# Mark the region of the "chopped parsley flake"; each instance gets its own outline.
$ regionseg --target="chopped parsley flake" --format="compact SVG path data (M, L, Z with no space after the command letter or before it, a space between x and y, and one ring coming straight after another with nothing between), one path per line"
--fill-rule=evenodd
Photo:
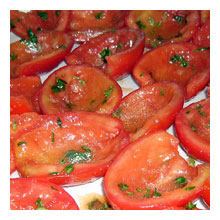
M191 127L194 132L198 131L197 130L197 129L194 124L191 124Z
M12 123L12 127L15 132L17 128L17 123L15 121Z
M113 86L109 86L111 87L109 89L105 89L104 92L104 96L105 98L102 104L104 104L108 101L107 100L110 96L114 88Z
M174 183L180 186L181 187L185 186L187 183L186 178L181 176L179 177L177 177L174 181Z
M66 174L67 174L71 173L74 169L73 164L71 164L69 165L64 168Z
M101 17L104 13L104 11L100 12L96 14L95 15L96 20L97 19L101 19Z
M83 86L87 86L86 85L85 81L81 80L79 76L74 76L73 79L75 79L79 80L79 81Z
M60 10L56 10L55 12L56 16L59 16L60 14Z
M186 191L189 191L194 189L196 187L194 186L190 187L185 188Z
M142 29L146 28L146 24L145 26L141 21L137 21L136 24L140 27L138 28Z
M182 55L180 56L176 54L173 56L172 56L169 62L169 63L173 64L174 63L180 63L181 65L181 67L185 67L189 66L189 62L185 60L184 59Z
M10 61L12 61L16 60L18 56L14 54L14 53L13 51L10 55Z
M157 197L163 196L162 195L162 194L158 192L157 193L157 188L155 188L154 192L154 196Z
M144 76L146 72L144 72L140 74L140 77Z
M193 202L188 202L188 203L185 207L184 205L184 209L188 210L192 210L196 208L196 204L191 203Z
M173 17L179 24L181 24L183 20L182 17L181 17L177 15Z
M118 186L121 191L126 191L124 190L128 189L128 185L121 182L121 183L118 184Z
M110 49L109 48L108 46L107 48L103 50L100 54L101 58L105 61L103 62L107 62L106 57L106 56L110 56L112 54Z
M198 48L193 51L193 52L202 51L209 50L211 48L209 47L200 47L202 48Z
M46 20L47 20L48 16L48 13L46 12L37 12L37 14L41 19Z
M19 142L18 141L17 146L20 146L26 144L26 142Z
M55 140L55 135L53 131L52 134L52 139L51 144L53 144Z
M45 207L45 205L43 201L39 198L35 203L37 206L36 210L47 210Z
M155 21L154 21L153 17L150 17L150 25L153 26L155 25Z
M57 123L60 128L62 128L62 122L60 118L57 118Z
M61 92L61 88L64 92L65 90L65 86L67 83L67 82L63 80L58 78L56 84L50 88L52 89L53 93Z

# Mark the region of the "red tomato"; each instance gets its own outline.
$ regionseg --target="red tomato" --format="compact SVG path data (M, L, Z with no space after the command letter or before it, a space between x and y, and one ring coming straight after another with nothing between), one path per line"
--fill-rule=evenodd
M10 45L10 73L12 78L20 76L24 76L35 75L44 72L49 71L59 64L69 52L72 48L73 42L71 38L68 34L61 32L56 32L40 33L35 36L29 28L29 35L30 39L22 40L15 42Z
M193 38L193 42L197 45L205 48L206 47L210 47L210 20L207 21L202 25L200 29L198 29Z
M104 70L106 74L116 79L119 79L126 75L130 73L134 65L138 58L142 55L144 47L144 35L139 31L125 28L114 32L114 33L111 32L105 33L83 44L77 48L65 58L68 64L88 64L93 66L98 67Z
M73 37L75 41L80 42L88 41L89 40L107 31L115 30L124 26L124 17L127 15L128 11L122 10L72 10L71 12L69 30Z
M109 168L104 178L104 188L108 201L113 208L114 209L129 209L133 210L140 209L164 209L165 207L176 206L185 206L190 201L192 201L200 196L204 182L209 176L209 164L198 165L197 167L190 167L186 161L178 154L178 139L164 131L160 131L150 135L142 137L127 146L117 157Z
M86 111L102 113L110 114L115 111L121 102L122 94L121 88L116 81L110 78L104 74L101 70L97 68L84 65L68 65L57 70L50 75L43 84L42 88L39 94L39 101L41 109L44 114L50 114L66 112L73 111Z
M209 66L210 68L210 55L209 50L201 50L196 45L189 43L176 43L174 44L168 44L152 50L143 55L141 59L138 61L133 69L133 74L136 81L142 86L152 83L155 81L160 81L169 80L177 82L181 84L185 87L186 93L185 98L189 99L194 96L202 89L207 85L210 79Z
M205 183L204 186L202 193L202 197L206 204L210 207L210 178L208 178Z
M146 135L154 131L161 129L167 129L174 121L176 114L182 109L184 101L184 93L182 87L175 83L171 82L159 82L151 85L145 86L130 93L130 94L123 98L121 103L119 107L113 115L120 118L122 121L126 130L130 133L131 140L133 141L143 135Z
M208 98L192 104L185 108L180 111L176 117L175 126L176 132L184 149L186 150L188 154L202 161L210 162L210 99Z
M12 174L16 169L15 160L13 148L13 143L11 138L10 140L10 174Z
M19 137L14 140L14 148L17 170L23 176L35 177L39 179L46 180L62 185L77 185L92 181L104 175L107 169L116 155L121 151L128 142L129 138L127 133L124 129L121 121L108 115L84 112L79 112L71 113L67 113L52 115L42 115L40 123L28 130L21 132Z
M201 10L200 12L201 20L202 25L203 24L210 19L210 10Z
M39 181L29 178L16 178L14 179L10 179L10 209L13 210L79 210L78 206L73 198L61 187L55 184L48 182L43 182Z
M35 10L26 13L18 11L19 10L11 10L10 13L10 19L11 31L12 31L19 36L24 38L28 37L27 31L28 29L32 29L33 33L36 34L42 31L48 30L51 31L64 31L66 30L69 23L70 15L70 11L66 10Z
M191 40L193 35L197 29L199 25L200 20L199 11L181 11L147 10L132 10L129 14L126 19L126 24L128 27L142 30L146 34L145 41L145 45L150 48L159 46L165 44L165 43L187 41Z

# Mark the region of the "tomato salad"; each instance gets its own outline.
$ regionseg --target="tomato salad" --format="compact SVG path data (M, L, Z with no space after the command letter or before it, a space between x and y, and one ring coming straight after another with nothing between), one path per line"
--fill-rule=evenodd
M129 210L151 209L162 210L197 210L210 209L210 11L204 10L34 10L27 12L10 10L10 27L12 40L16 36L20 38L12 41L10 48L10 208L28 210L72 210L85 209L78 204L78 197L73 191L91 193L90 182L97 190L101 190L105 198L103 203L98 200L88 201L87 209L108 210L112 209Z

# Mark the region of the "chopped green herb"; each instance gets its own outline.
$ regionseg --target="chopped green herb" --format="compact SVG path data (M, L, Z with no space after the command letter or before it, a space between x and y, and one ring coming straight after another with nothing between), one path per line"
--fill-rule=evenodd
M45 205L43 201L39 198L35 203L37 206L36 210L47 210L45 207Z
M60 118L57 118L57 123L60 128L62 128L62 122Z
M192 111L188 110L190 111L186 111L186 114L188 114Z
M118 50L123 47L123 44L121 43L120 42L117 46L117 50Z
M117 31L114 29L113 28L111 32L114 33Z
M160 92L160 96L165 96L165 92L164 94L165 88L164 90L160 88L159 87Z
M198 113L202 116L207 117L207 114L206 113L201 111L202 110L198 110Z
M157 27L160 27L162 23L161 19L157 24Z
M57 189L52 186L51 185L51 189L52 189L56 191L59 191Z
M37 31L42 31L42 29L43 28L39 27L38 26Z
M182 17L181 17L177 15L173 17L178 23L179 21L179 24L181 24L183 20Z
M90 105L93 105L96 101L97 100L92 100L90 103Z
M144 76L146 72L144 72L140 74L140 77Z
M58 175L60 173L58 172L52 172L47 175Z
M88 203L88 209L91 210L107 210L111 209L111 208L107 202L101 203L98 199L94 199L92 202Z
M174 37L177 38L182 36L182 34L178 34Z
M123 184L122 182L118 184L119 189L122 191L124 191L128 189L128 185L127 184Z
M12 29L16 28L16 25L15 27L14 22L12 18L10 21L10 26Z
M154 21L153 17L150 17L150 25L153 26L155 25L155 21Z
M26 144L26 142L19 142L18 141L17 146L20 146Z
M194 189L196 187L194 186L190 187L185 188L186 191L189 191Z
M196 163L194 158L190 157L187 159L189 166L194 167L195 167Z
M60 14L60 10L56 10L55 12L56 16L59 16Z
M50 88L52 89L53 93L61 92L61 88L64 92L65 90L65 86L67 83L67 82L63 80L58 78L56 84Z
M67 174L71 173L74 169L73 164L71 164L67 166L63 169L67 171L64 172Z
M67 105L67 106L71 111L73 107L76 106L76 105L70 102L69 102L65 104Z
M159 197L163 195L162 194L158 192L157 193L157 188L155 188L154 195L155 197Z
M188 210L192 210L196 208L196 204L191 203L193 202L188 202L188 203L185 207L184 205L184 209Z
M163 16L166 22L167 17L167 13L165 12Z
M12 124L12 127L14 131L16 131L17 125L18 124L14 121Z
M208 128L210 128L210 123L205 126Z
M101 17L104 13L104 11L100 12L96 14L95 13L95 18L98 19L102 18Z
M176 54L172 57L171 58L169 62L171 63L171 64L179 62L181 65L181 67L185 67L189 66L189 62L185 60L184 59L182 55L180 56Z
M31 42L35 44L39 43L38 42L37 36L33 33L32 29L30 29L26 32L28 32L28 36L29 36Z
M191 124L191 127L194 132L198 131L197 130L197 129L194 124Z
M55 135L53 131L52 132L52 137L51 144L53 144L55 140Z
M62 45L58 48L61 48L65 50L67 48L66 45L62 44L64 45Z
M114 117L120 118L122 112L120 108L118 108L113 114Z
M110 56L112 54L108 46L107 48L103 50L100 54L101 58L106 62L107 62L106 57L106 56Z
M151 44L151 45L153 48L157 48L157 43L152 41Z
M79 80L79 81L83 86L87 86L86 85L85 81L81 80L79 76L74 76L73 79L75 79Z
M62 164L62 165L66 164L66 162L64 158L61 158L60 160L60 164Z
M174 180L174 183L180 186L181 187L185 186L187 183L186 178L184 177L180 177L182 176L178 177Z
M140 27L138 28L142 29L146 28L146 24L145 26L141 21L137 21L136 24Z
M135 189L139 192L144 192L139 188Z
M134 193L129 191L125 191L127 195L128 194L130 197L134 197Z
M200 47L202 48L198 48L193 51L193 52L202 51L209 50L211 48L209 47Z
M110 96L114 88L113 86L109 86L111 87L109 89L105 89L104 91L104 95L105 99L102 104L104 104L108 101L107 100Z
M43 12L37 12L37 14L41 19L46 20L47 20L48 16L48 14L49 13L45 12L41 11Z
M149 188L146 188L146 193L142 196L145 198L149 198L153 195L152 194Z
M18 56L14 54L14 53L13 51L10 55L10 61L12 61L16 60Z
M199 103L197 106L197 110L201 109L202 107Z

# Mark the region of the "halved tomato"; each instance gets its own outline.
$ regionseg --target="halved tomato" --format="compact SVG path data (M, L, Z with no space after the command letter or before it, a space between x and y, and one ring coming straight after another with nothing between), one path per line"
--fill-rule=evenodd
M10 47L10 74L12 79L19 76L27 76L39 74L43 72L49 71L59 64L69 52L72 48L73 42L72 38L68 34L61 32L56 32L40 33L36 35L33 32L31 28L28 31L29 38L20 40L11 44Z
M166 129L174 122L176 114L182 109L184 101L184 92L182 87L176 83L172 82L158 82L153 84L142 87L130 93L130 94L123 98L121 103L119 107L113 115L121 119L123 123L125 128L130 134L131 140L133 141L143 135L146 135L154 131L161 129Z
M137 30L125 28L124 29L118 30L113 33L109 32L103 34L83 44L77 48L65 58L68 64L88 64L103 69L105 73L115 79L119 79L130 73L134 65L138 59L143 53L144 47L144 34Z
M128 11L124 10L73 10L72 9L70 18L69 31L76 42L81 42L88 41L92 38L96 37L99 35L104 33L104 32L113 30L121 28L124 26L124 17L127 15Z
M210 162L210 99L208 98L192 104L183 109L177 114L175 122L175 127L178 138L179 138L183 148L187 151L188 154L202 161Z
M43 180L47 180L62 185L77 185L92 181L104 175L107 169L117 154L122 150L129 140L127 132L125 131L122 123L120 120L107 115L86 112L66 113L53 115L41 115L41 123L31 129L25 131L18 136L14 142L14 149L17 169L20 174L24 177L28 176Z
M172 42L172 43L176 42L189 41L192 39L193 35L196 31L200 23L200 16L199 11L184 11L154 10L132 10L126 18L126 24L128 27L142 30L146 34L145 41L145 45L150 48L159 46L168 43Z
M186 92L185 99L189 99L194 96L207 85L210 79L210 73L209 69L210 65L210 53L208 49L204 50L195 45L191 43L177 43L173 44L168 44L152 50L143 55L141 59L138 61L133 69L133 74L135 79L141 87L142 86L155 82L153 81L160 81L169 80L177 82L181 84L185 87Z
M116 81L112 79L107 76L99 69L94 67L83 65L68 65L57 70L50 75L43 84L42 88L40 91L39 98L40 108L44 114L50 114L66 112L75 111L83 111L103 113L110 114L116 110L121 101L122 96L122 92L120 87Z
M178 154L178 139L164 131L159 131L147 136L142 137L127 146L116 158L109 168L104 178L104 188L107 199L113 209L127 209L131 210L144 209L162 209L173 206L185 206L188 202L192 201L200 196L203 188L204 183L209 176L209 164L198 165L197 167L190 167L186 161Z
M29 178L14 178L10 180L10 209L13 210L79 210L78 206L74 199L61 187L55 184L49 182L45 182L39 181Z
M67 28L69 23L70 15L70 11L66 10L33 10L29 12L23 12L16 10L11 10L10 13L10 21L11 31L12 31L17 35L23 38L29 37L28 36L27 29L32 29L33 33L36 34L43 31L65 31Z
M207 179L204 185L204 187L202 193L202 197L206 204L210 207L210 179L211 178Z

